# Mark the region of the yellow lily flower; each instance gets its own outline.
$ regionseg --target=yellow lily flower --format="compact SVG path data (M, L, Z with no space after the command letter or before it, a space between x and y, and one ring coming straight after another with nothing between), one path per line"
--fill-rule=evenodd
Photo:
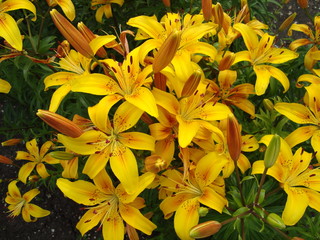
M22 40L21 36L20 31L17 24L13 18L8 14L6 12L15 10L20 9L26 9L30 11L34 14L33 21L36 20L36 9L34 5L28 0L8 0L6 1L1 1L0 4L0 36L4 38L11 46L19 51L22 51Z
M138 32L135 39L140 40L148 39L141 45L140 62L143 62L146 56L151 50L160 48L168 37L174 32L182 33L180 43L177 49L178 49L173 59L177 61L182 58L184 62L186 55L188 60L192 55L197 54L206 55L213 59L215 58L217 52L214 46L204 42L200 42L199 39L209 33L215 34L217 25L212 23L203 23L204 19L202 15L193 15L187 14L182 18L179 14L173 13L168 13L158 22L155 16L150 17L148 16L140 16L129 19L127 23L129 25L138 28Z
M25 160L30 161L22 166L19 171L18 176L19 180L23 182L24 183L26 183L27 178L35 168L39 175L43 178L50 176L46 169L44 163L53 164L58 164L59 160L56 159L47 154L48 150L53 146L53 142L49 141L45 142L41 147L39 152L39 150L36 139L34 139L26 143L26 147L28 151L29 152L21 151L17 151L16 160Z
M124 0L92 0L91 3L92 8L95 9L97 4L98 5L100 4L103 6L100 6L96 12L95 18L96 16L96 21L102 23L102 18L104 14L107 18L113 17L112 12L111 4L114 3L119 4L117 5L122 6L124 2Z
M112 59L100 60L107 65L113 78L102 74L94 74L87 76L79 77L72 87L72 91L79 92L83 92L98 95L107 95L112 96L113 93L124 99L136 107L146 112L152 116L157 117L158 113L155 100L150 90L146 86L152 82L152 78L149 76L152 72L152 66L148 66L142 69L139 67L139 60L140 48L136 48L128 54L122 64Z
M257 35L252 28L246 25L241 23L234 24L234 29L240 32L242 36L246 46L248 50L246 51L237 52L234 64L241 61L247 61L251 62L254 71L257 77L255 87L255 91L258 96L264 94L269 84L270 77L273 77L279 81L284 88L284 92L288 90L290 84L286 74L279 69L269 64L278 64L283 63L298 57L298 54L288 49L280 48L273 47L274 37L266 33L261 37L260 42Z
M308 206L320 212L320 168L312 169L308 168L313 155L300 148L293 154L292 154L290 146L282 139L281 140L280 154L274 165L268 169L267 174L275 178L280 184L280 185L288 195L287 201L282 216L285 225L295 225L303 215ZM252 174L262 174L264 170L264 160L253 162ZM267 135L260 140L267 145L271 142L272 135Z
M114 187L111 179L104 168L99 174L94 177L94 184L90 182L82 180L71 182L67 179L59 178L57 181L57 185L64 194L67 197L80 204L86 205L88 210L82 217L75 227L82 233L82 235L100 223L100 227L102 227L103 238L107 240L123 240L125 231L124 222L150 236L152 232L156 227L150 220L143 216L139 210L144 207L144 199L140 197L137 197L147 186L151 184L155 176L153 173L146 173L140 176L136 190L130 194L125 191L122 184L119 184L116 188Z
M127 102L122 103L115 112L112 125L108 117L109 109L113 104L121 99L121 96L113 95L104 98L96 105L89 108L89 116L95 126L95 130L88 130L79 137L75 138L70 137L59 134L58 139L65 147L78 154L90 155L83 169L83 173L87 174L90 178L94 178L106 165L109 159L111 168L113 172L123 185L128 193L132 193L137 188L138 180L138 167L136 159L130 148L136 149L153 151L155 141L153 137L143 133L137 132L123 132L135 125L140 118L143 112Z
M309 49L305 56L304 61L305 65L308 70L311 70L314 64L314 60L312 56L312 52L317 51L318 51L317 45L320 44L320 16L315 16L314 21L314 32L308 25L304 24L292 24L288 31L288 36L292 36L292 31L296 31L304 33L309 38L303 38L295 40L294 41L290 43L289 47L291 50L295 50L300 47L303 46L307 45L312 44L312 48Z
M237 72L232 70L222 70L224 71L219 71L218 80L219 85L213 81L210 81L209 84L208 91L213 93L216 97L217 101L221 100L220 101L228 106L233 105L244 111L249 114L253 117L255 116L255 106L248 99L249 95L255 94L253 85L248 83L240 84L232 87L237 78Z
M174 222L174 228L179 238L183 240L189 240L194 239L189 236L189 232L192 227L198 224L199 220L199 213L200 203L221 213L223 209L227 204L224 189L224 180L219 175L227 160L215 152L210 152L198 161L195 168L191 169L186 169L188 172L186 176L177 170L168 170L163 173L160 178L160 188L172 193L161 202L160 207L164 214L165 219L171 218L175 211Z
M285 138L288 143L290 147L295 147L294 146L311 138L311 144L316 154L318 161L320 161L320 116L319 107L320 101L319 97L320 85L318 84L313 84L305 88L307 91L306 106L301 104L295 103L279 103L275 104L274 108L280 113L284 115L291 120L299 124L307 124L307 126L303 126L298 128Z
M213 126L210 124L206 124L210 121L225 119L231 111L227 106L223 104L210 101L205 99L205 95L201 92L197 91L192 95L190 97L186 97L179 100L173 95L169 93L162 91L156 88L154 88L152 92L156 100L157 104L167 110L169 113L174 115L178 124L178 137L179 145L183 148L187 147L191 142L197 133L201 126L212 128Z
M75 18L75 8L73 3L72 0L46 0L49 7L54 7L58 5L59 5L64 13L70 21L73 21Z
M14 180L14 181L10 182L8 186L8 191L7 195L5 199L5 202L9 204L8 208L10 212L9 217L14 217L19 216L21 212L24 221L27 222L35 222L38 218L48 216L51 212L40 207L34 204L30 203L33 198L37 196L40 192L38 189L33 189L27 192L21 196L21 193L19 189L16 185L18 181Z
M46 92L50 87L55 86L60 86L53 94L50 102L49 111L52 112L56 112L61 102L64 98L71 90L72 86L77 80L80 76L86 76L90 74L91 59L85 57L74 50L72 50L68 53L66 53L66 56L59 61L59 68L67 71L56 72L48 76L44 79L45 89Z
M10 83L2 79L0 79L0 93L9 93L9 92L11 88L11 87Z

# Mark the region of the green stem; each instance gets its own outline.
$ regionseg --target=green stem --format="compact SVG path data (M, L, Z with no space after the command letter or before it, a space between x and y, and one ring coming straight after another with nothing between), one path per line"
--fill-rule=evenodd
M37 47L37 51L35 52L38 52L40 45L40 41L43 30L44 25L44 21L46 17L49 13L51 9L51 7L49 7L43 16L41 16L42 19L40 25L38 37Z
M293 239L290 237L279 229L274 227L267 222L266 219L263 218L256 213L254 212L252 212L253 215L264 222L265 223L272 227L272 228L285 238L288 239Z
M234 221L239 218L243 217L253 212L251 211L253 210L249 210L247 211L242 213L234 217L228 219L220 223L222 224L220 225L224 225Z
M261 192L262 187L264 183L266 176L266 175L268 168L265 168L261 178L260 181L257 194L255 199L254 204L255 205L258 203L260 194Z
M26 12L23 8L23 11L27 25L27 28L29 37L33 50L37 53L38 53L35 44L34 46L34 42L32 40L32 33L30 25L29 17L28 17Z
M237 165L237 164L236 160L235 163L236 177L238 188L240 192L241 201L244 207L246 205L245 202L245 201L242 190L242 186L241 182L239 169Z

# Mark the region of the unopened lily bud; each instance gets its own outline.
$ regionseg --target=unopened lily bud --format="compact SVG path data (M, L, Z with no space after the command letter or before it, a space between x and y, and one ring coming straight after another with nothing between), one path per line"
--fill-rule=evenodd
M240 126L237 120L233 114L229 114L228 118L227 119L227 142L229 153L233 161L237 161L239 157L241 152L242 142L240 128Z
M80 136L83 132L81 128L73 122L66 118L58 114L45 110L38 109L37 116L41 118L47 124L61 133L71 137L76 138Z
M305 239L298 237L294 237L290 240L305 240Z
M230 68L233 63L235 59L235 54L233 53L228 53L230 54L225 54L225 55L220 61L218 68L221 71L226 70L230 69Z
M154 73L158 73L159 72L169 64L174 57L179 47L181 39L181 31L175 30L167 37L167 38L164 42L159 49L159 50L155 56L153 64L153 69Z
M167 77L163 74L160 72L154 74L154 86L159 89L165 91L166 91L166 87Z
M277 159L279 155L281 143L281 140L279 135L275 134L271 140L265 152L264 158L264 162L265 168L269 168L273 166Z
M303 9L308 8L308 0L297 0L298 5Z
M62 151L54 151L49 153L50 156L59 160L70 160L74 158L75 156L74 154Z
M202 0L202 9L203 15L205 20L208 21L211 19L212 15L212 0Z
M266 219L269 224L274 227L280 229L285 229L286 227L286 226L283 221L281 217L278 215L274 213L270 213L267 217Z
M67 19L56 10L52 9L50 12L50 14L52 18L54 23L60 32L76 50L84 56L88 58L90 58L94 56L94 54L90 46L88 41L84 38L80 31L75 28Z
M294 20L297 14L295 11L293 14L292 14L287 18L286 18L280 26L279 28L279 32L281 32L285 30L289 27L290 27L290 26Z
M61 42L57 48L57 50L56 57L61 58L63 58L67 56L67 55L70 51L70 43L66 40L65 40Z
M77 26L78 29L87 41L90 43L91 41L92 40L96 38L96 36L83 22L79 22ZM107 57L107 53L103 47L100 47L96 53L96 55L97 55L102 58L106 58Z
M148 172L157 173L165 169L166 169L167 165L167 161L160 156L158 155L152 155L145 158L145 168Z
M163 4L167 7L170 7L171 5L171 4L170 0L162 0Z
M242 16L241 15L241 19L244 19L240 22L244 21L242 22L247 23L250 21L250 15L249 11L248 2L247 0L241 0L241 9L244 11L240 11Z
M53 0L46 0L46 1L48 5L48 6L53 7L57 6L57 2Z
M274 105L271 100L267 99L264 99L263 102L263 106L264 106L266 110L271 111L274 109Z
M28 177L28 181L31 182L37 182L39 180L39 176L35 175L32 175Z
M192 95L198 87L199 84L201 79L201 72L200 70L196 70L188 79L185 83L181 93L182 98L183 97L188 97Z
M216 221L208 221L199 224L191 228L189 234L191 238L199 239L208 237L218 232L222 226L220 222Z
M208 214L209 210L207 207L200 207L198 210L199 215L200 217L204 217Z
M8 164L12 164L14 162L12 160L2 155L0 155L0 163Z
M21 139L10 139L8 140L1 143L1 144L3 147L6 146L13 146L18 144L23 140Z
M220 26L224 25L223 24L224 18L224 14L223 9L220 3L218 2L215 6L212 11L212 13L215 19L215 23L216 23Z

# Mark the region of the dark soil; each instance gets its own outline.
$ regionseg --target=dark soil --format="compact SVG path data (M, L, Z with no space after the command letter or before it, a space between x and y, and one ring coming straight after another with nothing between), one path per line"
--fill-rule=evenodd
M39 187L41 192L33 202L45 209L52 211L50 215L46 217L38 219L38 221L31 223L25 223L20 216L13 218L8 218L8 212L7 205L4 200L7 190L8 183L17 177L18 168L14 166L8 165L0 164L0 194L1 198L0 217L0 240L13 240L17 239L21 240L25 240L29 239L36 240L57 239L62 240L76 240L82 238L79 232L75 227L80 218L84 214L84 210L80 210L80 205L67 198L64 197L60 190L56 188L53 192L43 186ZM296 0L292 0L287 4L286 4L277 17L280 20L276 21L275 27L278 27L282 22L285 19L294 12L297 12L296 23L311 23L304 13L297 5ZM16 150L24 150L24 145L21 144L13 147L0 147L0 154L8 157L14 159ZM83 239L101 239L101 231L93 230L86 234ZM318 1L309 1L310 9L312 14L315 14L319 12L319 5ZM24 185L21 183L22 194L30 189L23 189ZM5 141L4 137L0 135L0 142ZM1 101L0 104L0 123L2 118L1 113ZM270 6L270 11L272 11L273 6Z

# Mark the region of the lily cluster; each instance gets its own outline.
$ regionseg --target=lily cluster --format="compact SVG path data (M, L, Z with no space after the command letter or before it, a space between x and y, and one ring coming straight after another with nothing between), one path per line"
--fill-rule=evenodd
M16 160L29 160L19 169L18 180L26 184L31 181L33 172L43 180L55 177L57 187L70 199L85 206L87 210L76 226L82 235L98 225L105 239L123 240L126 232L131 239L137 239L136 229L150 236L157 227L150 214L143 214L143 207L153 211L142 193L157 190L159 207L165 220L173 217L174 229L178 237L183 240L206 237L223 230L223 226L233 222L246 227L245 219L253 218L269 225L284 235L279 229L296 224L303 216L308 206L320 212L320 169L311 167L313 158L320 159L319 111L320 71L314 68L319 60L318 39L320 17L315 17L315 34L303 24L293 24L289 29L289 35L293 31L303 31L311 40L301 39L293 41L287 49L275 46L276 36L267 33L268 26L250 16L249 5L244 0L238 13L225 12L220 3L202 0L202 10L194 14L168 12L159 19L154 16L137 16L129 19L126 24L137 31L123 30L118 35L96 35L81 21L76 27L71 23L75 18L75 7L71 1L47 1L53 22L64 38L51 62L55 64L57 70L44 78L45 91L53 92L48 110L39 109L37 115L55 130L56 141L46 141L39 150L36 138L26 143L27 152L18 150ZM271 84L278 84L281 95L290 89L290 80L282 68L298 58L297 48L307 44L314 44L305 56L304 66L311 72L298 77L297 86L306 89L304 104L279 102L266 110L284 116L297 123L304 125L285 135L276 131L265 133L249 131L246 123L256 117L261 118L252 99L267 95ZM40 191L34 189L21 196L15 181L10 183L6 200L11 216L22 214L25 221L32 221L48 215L48 211L29 203ZM28 9L36 16L35 6L28 0L8 0L0 3L0 18L5 19L0 26L0 34L15 51L22 51L22 39L15 22L6 12L20 8ZM98 96L97 101L71 120L59 114L65 98L74 93L83 93ZM270 213L264 197L266 180L279 182L279 188L288 195L283 211ZM103 16L112 17L111 3L125 4L123 0L105 1L92 0L92 8L97 10L94 18L101 23ZM227 220L203 222L202 217L210 211L228 216ZM297 145L305 142L311 138L310 153L301 148L291 150ZM0 79L0 91L6 93L10 92L10 83ZM264 159L259 152L259 143L267 148ZM57 5L61 7L66 17L54 9ZM135 36L132 44L128 42L127 34ZM166 7L170 9L170 1L164 1ZM3 157L3 163L12 164ZM61 165L63 170L59 171L56 165ZM245 232L241 229L239 234L244 236ZM250 79L245 79L245 70ZM3 29L10 29L10 34ZM241 51L237 46L242 45Z

